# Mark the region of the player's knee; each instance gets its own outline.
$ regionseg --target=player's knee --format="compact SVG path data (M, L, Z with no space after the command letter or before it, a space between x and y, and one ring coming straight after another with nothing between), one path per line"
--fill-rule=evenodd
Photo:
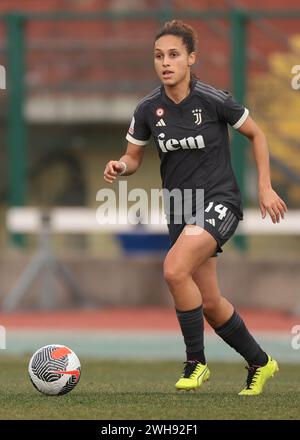
M173 287L177 286L181 284L186 280L189 275L180 265L175 263L171 261L165 261L164 266L164 278L168 285L172 287Z

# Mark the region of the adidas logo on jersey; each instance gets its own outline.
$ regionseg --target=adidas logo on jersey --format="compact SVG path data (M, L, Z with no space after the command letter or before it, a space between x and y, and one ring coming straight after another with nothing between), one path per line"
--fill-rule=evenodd
M156 124L157 127L162 126L166 126L166 125L163 119L160 119Z
M214 227L215 225L215 219L206 219L206 223L207 222L213 225Z
M158 143L160 148L163 152L174 151L180 149L180 148L185 149L200 149L205 147L203 136L199 135L194 138L195 137L186 137L182 139L179 140L175 139L168 139L166 142L164 139L166 134L162 133L161 132L158 136Z

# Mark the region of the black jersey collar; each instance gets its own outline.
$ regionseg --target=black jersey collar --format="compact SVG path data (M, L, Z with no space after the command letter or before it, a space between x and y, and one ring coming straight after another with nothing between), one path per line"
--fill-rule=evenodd
M190 99L193 94L195 86L197 82L197 78L193 77L192 76L190 83L190 93L179 103L178 104L176 103L168 97L166 93L163 84L161 87L161 93L162 99L165 104L177 107L185 104Z

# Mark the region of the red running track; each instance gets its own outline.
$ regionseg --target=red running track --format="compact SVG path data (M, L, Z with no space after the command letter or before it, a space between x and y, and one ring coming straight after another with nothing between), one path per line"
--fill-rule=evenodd
M169 307L161 308L149 307L145 308L107 308L92 310L42 311L31 311L4 313L0 313L0 324L10 329L87 329L125 331L179 331L179 326L175 314L174 309ZM300 317L290 315L276 311L248 310L238 309L246 324L252 331L271 331L290 332L292 327L297 324L300 325ZM206 330L211 331L210 326L206 324Z

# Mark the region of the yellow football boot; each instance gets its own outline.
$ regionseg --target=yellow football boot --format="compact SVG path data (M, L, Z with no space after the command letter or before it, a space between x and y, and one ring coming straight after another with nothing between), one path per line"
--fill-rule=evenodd
M177 382L175 386L177 390L187 390L185 391L194 390L200 388L203 382L207 381L210 377L210 372L206 364L204 365L197 361L186 361L185 364L184 371L181 377Z
M269 378L273 377L275 373L279 371L277 362L268 355L268 361L266 365L262 366L250 366L245 368L248 369L248 375L246 383L246 387L238 395L248 396L252 396L261 394L265 383Z

